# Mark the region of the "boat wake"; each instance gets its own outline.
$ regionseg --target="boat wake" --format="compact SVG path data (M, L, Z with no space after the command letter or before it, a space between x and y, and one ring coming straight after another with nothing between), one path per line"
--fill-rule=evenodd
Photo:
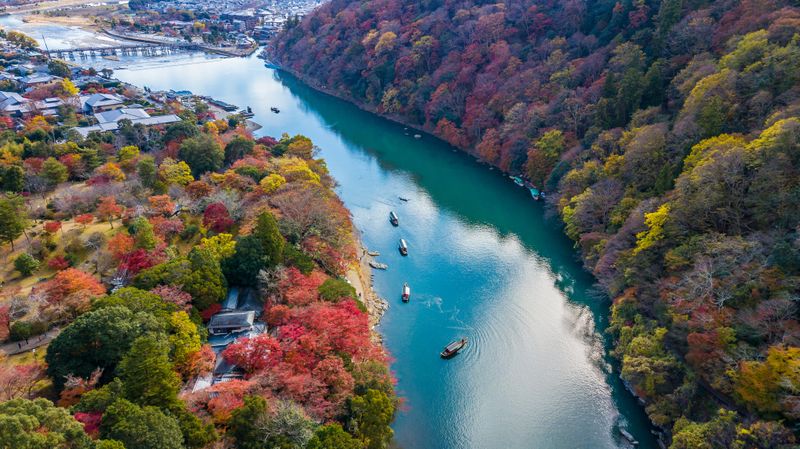
M447 326L448 329L467 331L473 331L476 329L463 320L459 318L460 308L454 307L451 309L445 309L443 306L444 300L440 297L422 297L420 303L427 308L436 310L443 315L448 315L448 319L453 322L455 322L454 325Z

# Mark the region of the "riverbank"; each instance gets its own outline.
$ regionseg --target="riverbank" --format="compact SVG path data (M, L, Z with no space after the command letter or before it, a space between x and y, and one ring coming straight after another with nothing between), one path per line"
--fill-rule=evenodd
M99 32L100 28L94 21L87 17L77 16L53 16L33 14L23 16L22 21L29 24L36 24L51 25L55 24L73 27L79 27L90 32Z
M336 192L350 211L363 246L381 253L379 259L391 269L363 273L363 281L392 304L377 328L392 358L399 391L408 407L399 412L394 428L398 446L422 449L456 449L467 447L494 449L529 447L552 449L592 446L601 449L625 447L615 427L620 423L639 440L641 449L656 449L645 414L604 362L603 335L607 325L607 302L597 300L592 279L577 262L573 246L555 222L545 219L541 205L499 173L427 135L415 140L412 131L303 84L288 73L279 77L258 58L205 60L192 67L163 65L115 71L120 80L161 90L187 90L241 105L252 105L255 120L264 125L258 135L304 134L317 144L337 185ZM469 348L453 360L443 362L438 355L443 346L462 335L470 338ZM411 303L401 303L398 296L405 281L414 289ZM400 256L395 245L399 237L407 240L412 251L408 257ZM401 226L393 227L386 218L391 210L400 214ZM269 112L272 106L280 108L280 115ZM348 278L355 285L356 271Z
M132 42L162 45L167 44L167 45L180 43L177 41L159 36L139 35L141 34L134 35L112 31L106 28L100 28L99 32L115 39L126 40ZM196 43L188 43L201 51L208 53L231 57L245 57L251 55L258 49L258 45L255 44L247 48L229 47L213 47L208 45Z
M359 300L365 307L369 316L369 323L372 334L373 340L377 342L382 342L382 337L377 328L383 316L390 306L387 301L379 296L374 288L372 269L368 263L371 257L367 253L367 248L363 246L360 237L356 235L357 242L360 254L346 274L346 279L355 289Z
M464 154L473 158L482 165L487 165L491 168L499 169L471 153L468 149L452 145L441 138L424 129L405 122L398 117L384 114L373 107L355 102L348 98L332 90L322 86L313 79L281 65L276 65L276 70L287 74L314 90L352 105L362 111L372 114L408 129L414 130L433 139L458 150ZM645 399L636 393L620 375L620 366L615 364L617 373L615 375L624 387L624 391L643 409L646 404ZM663 447L664 429L653 422L649 415L645 415L647 422L657 434L657 444ZM583 262L583 255L579 250L576 255ZM615 342L609 341L610 349L615 348ZM610 309L605 309L603 312L607 317L610 313ZM563 227L563 222L558 218L559 225ZM610 356L617 362L621 363L621 360ZM552 200L555 196L551 196L547 199ZM549 215L554 215L552 208Z

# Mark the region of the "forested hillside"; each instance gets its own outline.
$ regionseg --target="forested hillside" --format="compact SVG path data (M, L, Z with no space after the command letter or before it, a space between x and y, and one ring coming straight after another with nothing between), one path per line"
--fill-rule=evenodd
M0 118L0 407L0 449L171 449L206 448L385 449L392 438L391 424L397 404L387 356L371 331L368 294L358 273L357 244L349 213L333 191L334 181L311 140L301 135L254 139L241 115L216 112L201 98L170 99L55 61L10 48L2 37L0 57L12 63L41 65L70 77L26 93L47 98L54 92L65 101L55 114ZM97 93L129 105L124 111L145 110L175 119L171 125L146 126L123 118L116 133L99 129L83 137L73 126L93 119L80 105L79 93L90 98Z
M520 174L547 192L590 270L613 299L611 327L624 378L646 403L648 413L673 448L783 447L794 444L800 421L800 327L797 303L800 298L800 124L800 5L795 1L744 0L740 1L510 1L499 3L463 0L402 2L397 0L333 0L299 22L292 21L270 49L280 65L312 84L389 117L426 130L512 174Z

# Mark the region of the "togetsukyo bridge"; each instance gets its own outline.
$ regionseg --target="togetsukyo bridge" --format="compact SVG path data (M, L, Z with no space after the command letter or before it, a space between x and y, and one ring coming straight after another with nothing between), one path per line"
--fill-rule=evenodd
M134 56L160 56L182 51L196 51L203 50L199 45L191 43L162 43L160 44L143 44L97 47L89 47L65 49L51 49L45 51L49 56L64 59L90 58L95 57L127 55Z

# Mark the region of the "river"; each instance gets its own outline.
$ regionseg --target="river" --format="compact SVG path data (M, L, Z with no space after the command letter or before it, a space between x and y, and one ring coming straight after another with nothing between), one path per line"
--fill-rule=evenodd
M392 366L404 404L394 423L396 445L405 449L626 448L616 429L618 421L647 448L657 448L644 412L620 382L607 354L606 330L609 301L593 288L594 279L581 268L571 242L563 235L556 219L547 219L544 205L534 202L526 190L515 186L508 178L428 135L416 140L414 132L311 89L291 77L266 68L258 58L224 59L193 55L169 62L145 59L114 74L121 80L154 89L188 90L241 106L252 106L260 135L305 134L318 144L366 246L383 254L377 259L390 265L387 272L374 272L375 290L392 304L378 327L394 360ZM470 338L468 348L447 362L437 355L443 346L462 335ZM403 305L400 296L403 281L412 286L411 302ZM396 248L400 237L408 241L410 256L402 258ZM395 228L387 221L390 210L399 214L400 226ZM269 112L272 106L280 108L279 114Z

